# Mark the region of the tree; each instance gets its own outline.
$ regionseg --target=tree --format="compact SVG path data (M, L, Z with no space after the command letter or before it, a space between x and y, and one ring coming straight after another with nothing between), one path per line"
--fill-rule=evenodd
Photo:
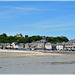
M4 32L1 36L7 37L7 36Z
M36 36L27 37L29 36L27 35L25 35L25 38L23 37L12 36L8 36L4 33L0 35L0 43L10 43L14 42L21 43L29 43L34 42L38 40L41 40L42 38L42 37L38 35ZM56 43L60 43L69 41L67 37L63 36L58 37L60 36L54 37L47 37L49 36L45 37L45 39L48 41L46 42Z
M28 35L25 35L25 38L28 38Z

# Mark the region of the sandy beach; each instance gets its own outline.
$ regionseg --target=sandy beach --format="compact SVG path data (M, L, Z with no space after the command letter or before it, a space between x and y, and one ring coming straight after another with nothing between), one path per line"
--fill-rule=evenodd
M37 52L37 50L33 51L29 50L12 50L4 49L0 49L0 58L11 58L20 57L18 58L22 57L26 57L37 56L66 56L75 57L75 52L71 51L73 52L69 51L42 51L38 50Z
M75 64L75 54L72 54L72 52L60 52L58 51L59 52L54 51L54 52L49 51L48 53L48 51L46 52L33 51L27 50L28 51L24 50L26 51L20 50L10 50L2 49L4 50L0 50L0 74L75 74L75 66L74 68ZM71 55L67 54L70 53L71 53ZM63 54L64 53L66 54Z
M62 55L64 54L51 53L45 53L37 51L29 51L17 50L10 50L4 49L0 49L0 58L15 57L19 57L30 56L40 56L44 55L42 56L49 55Z

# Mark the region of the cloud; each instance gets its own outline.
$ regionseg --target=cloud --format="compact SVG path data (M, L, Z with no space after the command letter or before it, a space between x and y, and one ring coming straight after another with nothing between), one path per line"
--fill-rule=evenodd
M41 29L42 28L44 30L49 29L53 29L58 28L56 29L61 28L64 27L62 28L70 27L74 27L75 25L75 23L71 21L70 21L67 23L58 24L54 25L54 20L53 22L51 21L50 23L50 20L46 20L48 21L44 21L33 23L20 25L16 25L17 28L28 28L32 26L34 28L39 29L37 28Z
M64 29L60 28L62 29L52 30L53 31L61 31L70 30L74 30L75 28L62 28Z
M0 0L1 1L75 1L75 0Z
M46 28L58 27L62 27L64 25L62 24L58 25L46 25L41 27Z
M33 11L31 10L38 11L64 11L66 10L54 9L46 9L34 8L29 7L29 8L24 7L20 7L10 6L0 6L0 8L8 8L20 10Z
M9 18L16 18L16 16L11 15L15 12L12 10L5 10L7 11L3 10L5 11L0 11L0 19Z
M30 8L20 7L8 6L0 6L0 7L5 8L10 8L15 9L26 10L37 10L34 8Z
M75 23L71 23L69 24L65 24L53 25L45 25L41 27L43 28L47 28L58 27L62 27L75 25Z
M12 11L2 11L1 13L0 11L0 16L12 13Z

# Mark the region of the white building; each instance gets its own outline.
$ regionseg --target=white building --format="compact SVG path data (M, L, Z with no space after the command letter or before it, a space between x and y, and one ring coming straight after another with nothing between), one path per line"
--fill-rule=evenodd
M55 50L56 49L56 45L52 43L49 43L49 42L45 44L45 48L48 49Z
M45 44L45 48L48 49L52 49L52 44L48 42L48 43Z
M62 43L58 43L56 46L56 49L59 50L63 50L64 49L64 45Z
M12 48L18 48L18 46L16 42L12 42L14 43L10 44L14 47Z

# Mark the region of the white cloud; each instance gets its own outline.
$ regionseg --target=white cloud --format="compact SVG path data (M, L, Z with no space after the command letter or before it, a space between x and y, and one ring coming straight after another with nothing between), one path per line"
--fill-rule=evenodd
M60 28L62 29L51 30L54 31L61 31L70 30L74 30L75 28L62 28L64 29Z
M71 26L75 25L75 23L71 23L67 24L63 24L53 25L45 25L41 27L43 28L49 28L56 27L60 27Z
M11 13L12 13L12 11L0 11L0 17L1 15L5 15Z
M29 7L29 8L24 7L20 7L10 6L0 6L0 8L8 8L20 10L33 11L31 10L38 11L64 11L66 10L54 9L46 9L34 8Z
M75 1L75 0L0 0L1 1Z
M5 8L10 8L15 9L26 10L37 10L34 8L30 8L20 7L8 6L0 6L0 7Z

